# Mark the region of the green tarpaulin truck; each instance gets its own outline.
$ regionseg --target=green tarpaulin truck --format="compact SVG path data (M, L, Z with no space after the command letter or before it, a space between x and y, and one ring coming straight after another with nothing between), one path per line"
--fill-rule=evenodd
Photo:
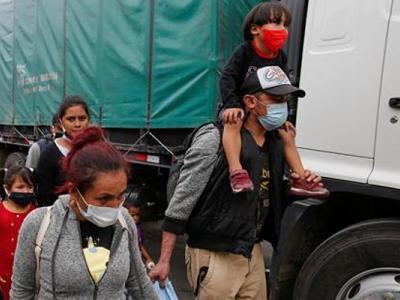
M65 95L80 95L89 103L92 122L99 124L106 129L112 142L141 170L141 178L136 178L152 190L164 189L168 169L186 134L199 125L214 120L218 99L218 74L224 63L241 39L241 23L247 11L259 1L255 0L209 0L205 1L185 0L110 0L0 0L0 162L21 158L31 144L45 133L52 117Z

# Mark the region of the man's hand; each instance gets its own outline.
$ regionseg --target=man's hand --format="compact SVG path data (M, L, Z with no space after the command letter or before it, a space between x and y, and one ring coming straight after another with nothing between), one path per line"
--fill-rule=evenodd
M0 275L0 282L2 283L6 283L6 279L5 281Z
M323 186L322 180L321 176L318 176L311 171L309 170L305 170L304 176L304 180L311 183L318 184L319 186ZM300 175L294 172L290 174L290 177L294 180L300 179Z
M175 234L165 231L164 230L162 236L161 251L160 258L157 264L152 268L148 274L152 281L156 280L160 282L160 286L165 286L165 282L168 277L170 270L170 259L172 255L173 250L175 246L177 237Z
M169 263L166 263L158 262L151 270L148 275L152 281L155 281L156 280L160 282L160 286L165 286L165 282L168 277L170 271L170 267Z
M225 124L234 124L240 121L244 118L244 113L243 109L239 108L230 108L223 111L222 117Z
M310 170L305 170L302 176L294 172L290 175L291 179L289 194L302 197L310 197L322 199L329 197L330 193L328 189L324 187L321 177L316 175Z

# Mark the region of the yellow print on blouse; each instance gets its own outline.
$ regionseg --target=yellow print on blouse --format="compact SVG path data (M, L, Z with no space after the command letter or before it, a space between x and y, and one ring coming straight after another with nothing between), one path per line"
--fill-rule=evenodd
M103 247L97 247L94 245L92 237L89 237L88 243L88 247L83 250L84 256L90 273L93 279L96 284L100 281L107 267L107 264L109 260L110 252L109 250Z

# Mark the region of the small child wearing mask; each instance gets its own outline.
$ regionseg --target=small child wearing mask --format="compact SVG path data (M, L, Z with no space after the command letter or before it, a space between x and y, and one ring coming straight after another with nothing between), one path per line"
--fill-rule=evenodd
M33 192L33 175L31 170L23 166L13 166L8 169L3 169L4 175L3 182L4 198L0 203L0 241L1 245L0 250L0 292L5 300L9 300L9 292L11 288L11 280L15 249L17 244L18 234L23 221L26 217L36 206L36 198Z
M240 133L243 122L244 114L239 93L242 84L249 74L260 68L268 66L278 66L286 72L287 57L282 49L288 37L288 27L291 21L291 14L287 7L280 1L275 0L261 3L252 8L245 18L243 25L243 31L245 42L237 47L222 72L220 83L221 102L219 106L219 119L223 121L223 133L222 142L229 167L231 187L234 193L252 191L254 187L247 170L243 169L240 161L241 143L241 137ZM288 114L287 107L281 111L273 111L272 107L267 109L270 114L285 116L281 118L272 118L275 122L263 125L270 130L277 130L283 142L285 158L292 172L297 173L299 177L291 183L290 193L299 196L326 197L330 194L327 189L317 184L305 180L307 171L303 166L295 142L295 127L286 120Z

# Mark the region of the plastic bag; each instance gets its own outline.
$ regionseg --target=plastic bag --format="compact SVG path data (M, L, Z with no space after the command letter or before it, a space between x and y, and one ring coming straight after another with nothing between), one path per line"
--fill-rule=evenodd
M171 281L167 281L164 288L161 288L158 281L156 281L153 283L153 287L157 295L159 300L179 300L174 289L172 284Z

